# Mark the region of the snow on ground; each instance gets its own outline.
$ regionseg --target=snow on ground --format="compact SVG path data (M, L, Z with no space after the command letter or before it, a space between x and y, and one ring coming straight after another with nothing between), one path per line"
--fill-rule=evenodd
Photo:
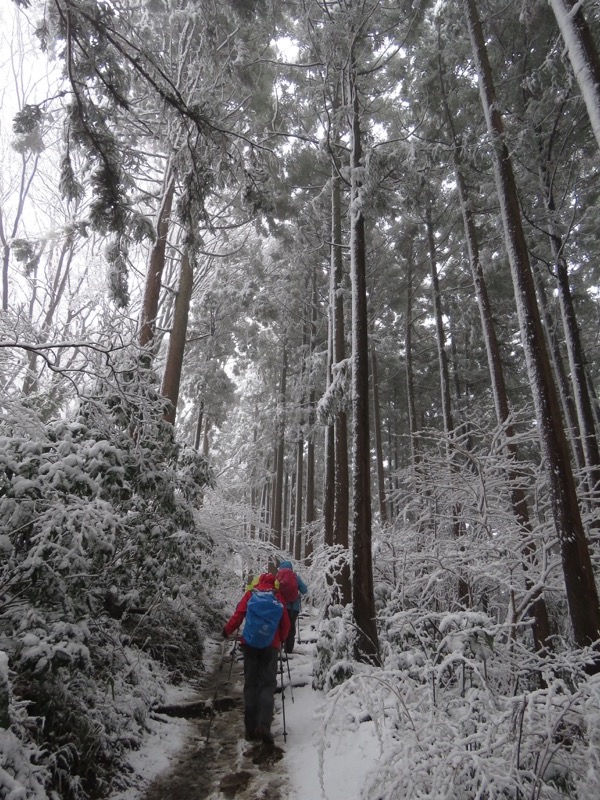
M283 709L281 692L277 694L273 730L277 746L283 748L285 754L282 763L288 778L288 800L360 800L365 779L377 766L380 753L378 736L371 721L358 722L362 711L343 701L337 703L334 714L328 708L326 728L324 720L326 702L324 692L312 690L312 676L316 635L315 622L303 616L301 630L302 641L296 644L295 651L283 665L284 679ZM145 746L131 755L130 763L137 777L136 787L112 795L109 800L140 800L154 779L172 770L186 742L199 734L194 721L171 717L151 718L147 721L152 732ZM190 688L169 687L165 703L184 703L197 693ZM206 655L207 666L218 662L220 653L215 645ZM211 795L211 800L226 796L220 793ZM284 742L283 710L285 714L286 737ZM292 682L293 702L288 674L288 665Z
M109 800L139 800L153 780L170 769L175 758L189 739L198 733L195 721L178 717L156 716L150 715L145 722L150 732L145 744L140 750L132 752L128 760L133 773L136 777L135 785L125 790L111 795ZM198 694L197 690L187 685L180 686L166 685L163 703L167 705L183 705L197 698ZM208 640L203 662L206 669L209 673L223 656L217 645Z
M287 771L291 789L290 800L312 800L320 797L326 800L359 800L366 775L376 768L379 755L379 742L371 720L356 725L354 714L347 715L346 707L340 704L334 717L329 716L325 731L323 716L325 701L323 693L312 689L312 670L315 644L303 642L297 645L289 660L293 689L293 703L287 688L284 696L286 723L288 733L283 763ZM278 743L282 739L281 700L277 700L276 708L280 710L273 728ZM312 628L304 634L311 639L316 637L316 631ZM283 674L287 685L287 665Z
M133 771L139 778L136 784L124 791L110 795L110 800L137 800L147 787L155 778L168 770L174 758L194 731L194 724L188 720L173 718L165 722L157 722L150 719L148 725L151 731L149 738L144 747L137 751L132 753L128 761Z
M194 735L195 727L193 721L174 717L161 717L160 720L151 718L146 721L150 734L144 746L137 751L132 752L128 760L133 772L137 777L136 784L126 790L110 795L110 800L137 800L142 795L149 784L157 777L169 769L175 756L180 752L189 738ZM171 686L167 696L167 702L179 702L184 703L190 699L191 692Z

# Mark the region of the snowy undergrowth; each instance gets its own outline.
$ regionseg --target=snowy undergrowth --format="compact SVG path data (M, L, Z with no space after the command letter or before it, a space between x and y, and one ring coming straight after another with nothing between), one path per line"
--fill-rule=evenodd
M540 513L528 533L528 546L535 555L523 566L524 533L515 522L509 483L493 458L495 443L482 436L476 448L470 447L468 467L457 476L435 454L421 468L417 484L410 475L401 475L397 495L399 514L393 525L374 529L373 542L376 610L383 669L357 663L351 657L353 632L350 609L333 613L322 623L315 668L316 684L327 692L323 714L324 742L359 730L365 720L372 720L379 742L380 756L361 793L372 800L394 800L401 797L447 800L553 800L567 797L582 800L600 796L600 751L599 746L600 680L585 673L592 654L572 645L558 550L550 518L544 511L545 486L539 472L528 476L536 487ZM543 592L551 623L550 652L536 653L531 632L532 589Z
M102 394L81 403L71 419L43 422L32 410L1 424L0 433L0 649L0 798L59 797L68 800L103 796L110 788L127 783L127 756L147 737L149 709L163 698L166 684L188 680L201 673L204 640L215 624L212 589L219 567L209 556L213 543L198 520L202 496L211 479L206 462L193 452L178 447L162 421L163 403L150 392L140 400L140 391L110 393L106 386ZM134 431L130 420L139 420Z
M539 672L531 672L531 654L520 652L502 627L494 624L485 614L469 612L428 614L414 610L394 615L381 639L386 656L383 669L355 663L346 670L346 679L340 682L332 665L324 685L327 695L322 712L323 742L353 735L367 719L373 723L380 750L377 766L367 778L361 796L375 800L395 800L399 797L458 800L587 798L600 796L600 678L585 678L585 655L566 651L538 662ZM338 620L325 622L319 641L322 648L328 639L333 650L343 651L347 639ZM521 680L514 680L520 664ZM317 652L316 672L322 662Z

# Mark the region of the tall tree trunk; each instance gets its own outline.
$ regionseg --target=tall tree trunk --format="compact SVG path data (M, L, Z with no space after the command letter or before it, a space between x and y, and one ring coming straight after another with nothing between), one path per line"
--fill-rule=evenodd
M170 217L175 188L175 180L173 171L170 165L167 170L165 181L165 189L158 215L156 239L150 255L147 271L140 320L140 327L138 340L140 347L145 347L153 343L160 296L161 281L165 265L165 259Z
M453 153L456 180L474 287L478 304L492 387L497 423L504 428L506 453L510 464L506 474L510 485L512 510L522 533L525 576L525 586L531 597L528 609L533 619L532 630L536 652L542 652L549 646L550 628L547 607L543 595L535 589L537 582L528 575L528 570L536 563L536 550L525 491L517 471L518 449L514 439L514 430L510 421L510 409L500 348L480 256L478 237L463 170L461 142L455 131L454 122L449 106L441 55L439 61L440 82L445 111L454 146Z
M294 531L295 531L293 552L290 547L290 551L298 562L302 557L302 542L303 538L302 531L303 484L304 460L304 439L302 437L297 446L296 475L296 489Z
M353 503L352 597L354 617L357 627L357 657L364 660L379 662L379 649L373 587L371 509L369 418L368 312L367 307L365 221L359 196L362 185L362 135L360 123L360 110L355 65L351 62L348 79L351 108L351 176L350 232L350 257L352 296L352 381Z
M259 498L259 494L257 482L257 474L256 465L253 465L251 471L251 515L250 538L256 538L256 528L255 521L259 512L258 506ZM258 409L255 401L254 410L254 417L252 441L253 443L253 452L256 452L258 437L258 425L257 421L258 415Z
M583 474L585 463L575 404L572 396L570 384L563 360L557 333L557 326L548 302L546 286L539 265L533 264L532 271L544 330L548 341L549 355L555 378L560 405L567 428L568 440L576 462L578 471Z
M332 415L328 415L325 424L323 461L324 459L323 484L323 504L322 511L324 531L324 545L333 547L334 541L335 454L335 444L334 423ZM326 382L326 390L330 387L332 382L334 321L334 299L330 291L329 296L328 319L328 340Z
M526 590L532 594L530 609L533 620L533 637L536 651L543 652L549 645L550 629L546 603L539 591L533 591L537 582L527 574L536 560L536 551L525 492L517 471L518 451L514 439L514 430L509 421L510 411L501 354L480 256L478 239L461 163L459 142L455 140L455 171L471 268L487 355L497 420L499 425L504 427L507 453L510 465L507 476L511 490L512 509L521 530L524 541L523 548Z
M315 520L316 516L315 511L315 417L316 395L313 374L312 362L316 344L317 328L317 278L316 269L313 269L312 280L312 307L309 346L309 384L308 407L308 426L306 459L307 463L306 474L306 506L305 515L306 525L310 526ZM305 558L309 559L312 554L312 538L308 538L305 543Z
M453 473L458 472L458 466L455 461L450 445L449 439L455 435L452 413L450 375L446 350L446 339L443 320L443 314L437 266L437 255L435 241L435 236L431 208L431 198L428 189L428 196L426 200L426 225L432 288L432 296L436 329L436 338L437 344L443 419L445 432L448 438L447 455L448 468ZM458 583L458 603L465 608L470 605L470 592L469 587L463 576L459 574ZM452 521L453 535L458 541L462 537L463 529L461 510L458 504L453 510Z
M586 372L588 391L591 400L596 426L600 427L600 406L592 377L588 368Z
M575 404L585 463L586 477L591 503L596 507L600 498L600 456L594 414L588 387L584 352L574 307L566 262L563 254L563 241L556 228L554 221L555 203L550 175L545 161L541 161L540 170L540 181L544 202L548 211L549 227L548 234L556 272L559 302L564 331Z
M294 487L290 492L290 476L287 470L285 472L283 506L283 524L281 548L283 550L287 549L291 551L293 536L293 521L295 504L294 491ZM295 482L295 476L292 476L292 482Z
M200 445L202 433L204 410L204 400L201 399L199 403L196 424L194 442L194 448L197 452L200 448Z
M446 434L451 437L454 432L454 427L452 415L450 378L446 348L446 338L443 320L443 315L440 292L434 229L431 208L431 202L428 197L426 208L426 227L429 255L430 272L432 285L432 297L436 330L436 337L438 356L443 421Z
M302 522L303 500L304 456L304 438L302 432L300 432L297 444L296 473L296 484L295 517L294 530L295 528L295 558L300 559L302 536Z
M209 455L210 443L210 431L212 427L212 422L208 415L206 415L205 418L204 432L203 436L202 455L207 459Z
M175 422L187 332L188 318L193 286L193 272L188 253L186 248L181 260L179 283L175 305L167 355L161 390L162 395L171 402L164 416L165 421L174 426Z
M270 492L269 515L269 524L272 530L273 522L275 515L276 491L276 486L278 470L277 466L278 456L278 448L276 442L273 447L273 470L270 476Z
M296 494L294 556L299 560L302 548L302 535L304 500L303 490L304 486L304 449L305 445L304 430L304 409L306 393L305 384L309 354L311 332L310 328L312 316L312 302L304 309L305 318L303 328L303 338L300 369L300 386L297 451L296 456ZM309 279L312 284L312 273Z
M493 143L493 162L504 231L528 372L533 392L541 447L556 532L560 544L568 607L576 642L581 646L589 646L600 637L600 609L588 546L585 537L561 414L535 294L535 288L521 219L520 208L512 166L504 134L504 127L496 97L492 74L475 0L463 0L476 68L478 73L481 98L489 133ZM599 665L594 665L590 671L597 671Z
M275 495L273 510L272 530L273 534L273 544L277 549L281 549L282 537L282 510L285 448L285 412L287 373L288 364L287 347L284 342L282 350L282 362L278 404L277 435L276 451L277 451L276 474L274 491Z
M410 437L411 455L411 461L413 477L416 477L416 469L419 458L419 450L417 436L417 421L414 382L414 374L412 354L412 313L413 291L412 285L413 257L412 244L409 248L406 258L406 300L404 341L405 347L405 366L408 416Z
M330 296L332 305L333 349L332 360L334 371L345 359L345 336L343 280L342 235L341 183L337 166L334 164L332 174L332 234ZM344 408L336 408L334 423L334 498L333 543L341 546L347 551L349 547L349 479L347 415ZM350 563L346 562L337 577L339 600L343 606L350 602L352 594L351 585Z
M392 523L397 514L396 503L394 495L394 478L392 465L394 456L394 446L393 442L397 436L392 435L392 417L388 415L387 422L387 436L386 447L388 467L386 486L386 495L388 498L388 502L387 506L389 514L389 519Z
M324 436L324 457L323 496L323 506L324 542L327 546L333 546L334 494L335 471L334 452L334 425L328 422L325 427Z
M454 400L454 406L458 419L458 424L460 427L462 423L461 416L461 393L460 378L458 366L459 361L457 344L458 336L455 323L455 309L451 300L448 307L449 330L450 336L451 371L452 385ZM468 395L465 386L465 396L469 396Z
M385 477L383 459L383 448L379 393L379 386L377 364L376 350L374 341L372 339L371 344L371 363L372 383L373 405L373 414L375 438L375 450L378 484L378 493L380 516L381 523L384 525L388 522L388 516L386 500L386 496Z
M262 525L264 531L270 526L270 496L269 492L270 480L268 476L269 470L269 464L267 460L266 469L267 477L264 479L261 492L260 509L260 518ZM265 537L261 533L261 539Z
M573 70L581 91L596 140L600 148L600 61L591 31L585 19L583 11L583 4L578 0L549 0L565 43Z

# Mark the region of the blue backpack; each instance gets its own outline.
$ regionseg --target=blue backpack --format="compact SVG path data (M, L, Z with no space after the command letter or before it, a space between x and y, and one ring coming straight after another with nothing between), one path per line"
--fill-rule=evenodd
M247 644L255 648L266 648L271 644L283 615L283 605L274 595L271 591L265 591L253 590L247 605L244 630L242 635Z

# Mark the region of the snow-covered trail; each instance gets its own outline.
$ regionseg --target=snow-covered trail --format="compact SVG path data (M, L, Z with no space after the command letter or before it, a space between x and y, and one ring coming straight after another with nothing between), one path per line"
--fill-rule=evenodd
M243 708L243 672L239 649L230 658L234 643L228 643L221 657L217 656L213 672L208 676L204 688L195 694L172 688L168 695L168 702L152 715L152 734L145 747L132 757L131 766L135 774L135 787L111 796L110 800L221 800L226 797L241 800L284 800L287 796L285 770L281 764L283 753L280 747L268 749L261 745L244 741ZM214 716L202 712L205 705L216 709ZM182 715L195 711L193 718L186 719Z
M289 800L360 800L366 774L375 767L380 754L379 740L369 719L357 724L357 715L353 700L348 697L348 704L340 703L334 712L326 710L324 694L311 688L316 636L315 624L304 616L301 620L301 642L297 643L293 654L288 657L292 681L293 703L287 690L285 695L287 739L283 761L290 787Z
M193 703L216 703L218 711L211 721L207 716L191 719L155 713L150 721L152 733L146 746L132 755L131 767L135 775L135 787L111 796L110 800L306 800L359 800L366 771L371 768L378 755L378 742L370 722L358 725L348 723L357 717L341 705L323 729L324 694L312 688L312 674L317 633L314 618L302 615L301 633L293 654L283 664L283 693L277 691L272 731L275 738L275 749L244 741L243 710L243 672L239 650L231 661L231 643L225 646L222 660L220 644L213 647L214 668L202 690L195 694L173 686L168 695L169 705L185 707ZM284 711L286 733L284 737Z

